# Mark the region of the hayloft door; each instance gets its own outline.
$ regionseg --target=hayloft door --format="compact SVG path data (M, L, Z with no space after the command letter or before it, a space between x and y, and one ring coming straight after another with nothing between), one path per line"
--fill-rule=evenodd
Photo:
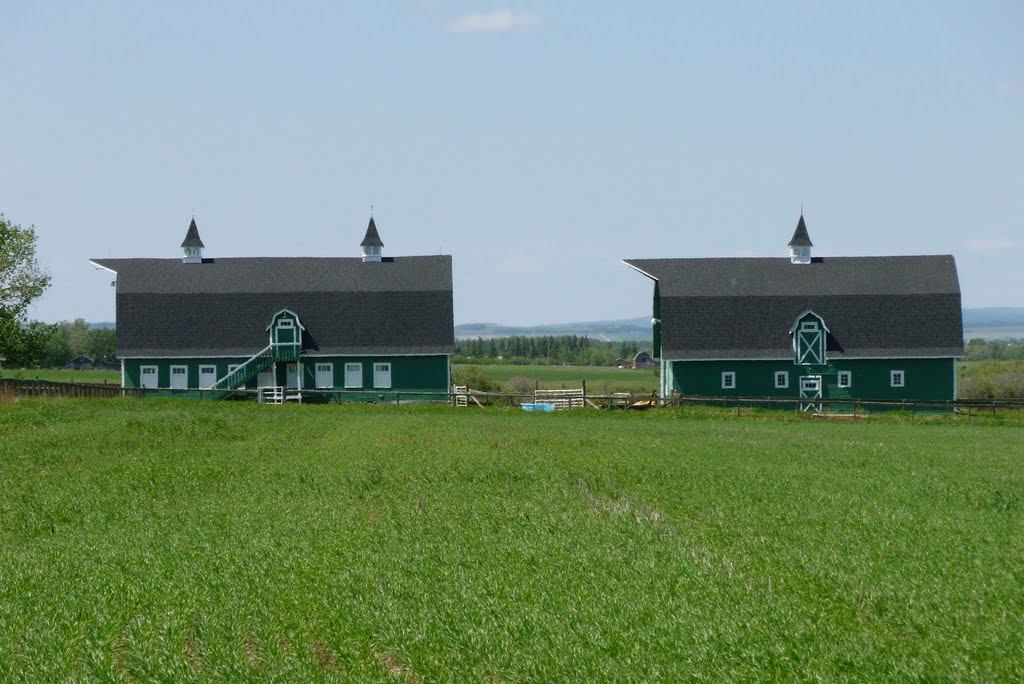
M822 396L822 380L821 376L800 376L800 399L805 400L820 399ZM800 406L800 411L810 411L819 412L822 404L811 401L801 401Z
M277 320L274 330L275 334L274 344L288 345L296 343L296 329L293 321L289 319L284 318Z

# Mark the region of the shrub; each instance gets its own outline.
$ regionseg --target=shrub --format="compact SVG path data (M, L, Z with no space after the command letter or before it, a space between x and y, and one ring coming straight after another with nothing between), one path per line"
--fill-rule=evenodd
M501 388L497 382L486 375L477 367L470 365L453 365L451 378L454 385L463 385L475 390L486 392L499 392Z

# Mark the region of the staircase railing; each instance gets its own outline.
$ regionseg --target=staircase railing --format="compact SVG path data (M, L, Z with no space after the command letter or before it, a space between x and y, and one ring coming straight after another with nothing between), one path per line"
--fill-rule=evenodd
M224 398L230 395L232 391L254 378L268 366L274 362L275 358L273 344L268 346L244 362L212 385L211 390L222 390L223 394L215 396Z

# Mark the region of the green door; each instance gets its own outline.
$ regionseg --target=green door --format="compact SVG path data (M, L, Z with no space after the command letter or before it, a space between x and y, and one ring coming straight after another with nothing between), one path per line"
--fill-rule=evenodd
M297 340L296 337L297 330L293 321L289 319L282 319L277 322L275 329L275 342L278 344L295 344Z

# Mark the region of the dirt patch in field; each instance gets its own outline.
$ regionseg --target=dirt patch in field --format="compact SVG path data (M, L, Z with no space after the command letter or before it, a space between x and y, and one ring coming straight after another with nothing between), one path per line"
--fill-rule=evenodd
M197 647L194 627L188 633L182 647L184 659L191 669L197 673L202 672L203 668L202 662L199 656Z
M323 641L317 641L313 647L313 652L319 663L325 668L336 671L340 670L340 664Z
M423 681L412 669L402 664L392 653L384 651L379 654L379 658L381 662L390 674L394 677L400 678L408 682L419 683Z
M631 517L638 523L656 525L665 521L665 515L659 510L642 503L632 501L627 495L617 499L594 493L583 480L579 480L579 487L581 494L593 507L599 511L607 513L615 517Z
M263 662L259 651L257 639L252 632L246 632L243 638L243 650L251 666L255 668L262 668Z

